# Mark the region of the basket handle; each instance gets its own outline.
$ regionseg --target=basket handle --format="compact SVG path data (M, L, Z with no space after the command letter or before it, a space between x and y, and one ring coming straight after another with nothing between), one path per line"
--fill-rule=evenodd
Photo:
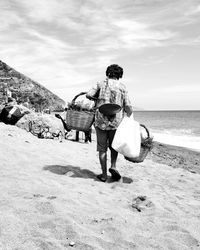
M88 92L82 92L80 93L73 98L72 103L75 103L75 101L79 96L84 95Z
M145 129L147 134L147 138L150 138L150 134L149 131L145 125L141 124L139 125Z

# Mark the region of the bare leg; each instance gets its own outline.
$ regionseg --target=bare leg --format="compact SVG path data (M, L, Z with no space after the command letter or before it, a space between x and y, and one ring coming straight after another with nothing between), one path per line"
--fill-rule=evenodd
M89 140L89 131L85 131L85 142L86 144Z
M75 141L79 141L79 131L76 130L76 134Z
M89 141L90 143L91 141L91 134L92 130L90 128L89 130L85 132L85 143Z
M111 151L111 167L112 169L116 169L116 163L118 155L118 152L116 151L112 148L110 149Z
M102 177L103 179L107 179L107 152L99 152L99 158L101 166L102 172Z
M111 148L110 147L111 153L111 169L110 167L109 171L111 174L113 179L117 181L121 179L121 175L119 173L116 168L116 164L118 153L118 152Z

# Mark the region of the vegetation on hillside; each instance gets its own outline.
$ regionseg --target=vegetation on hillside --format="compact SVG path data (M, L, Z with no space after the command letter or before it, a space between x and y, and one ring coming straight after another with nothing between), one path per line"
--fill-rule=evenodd
M0 106L4 102L7 96L10 95L16 99L20 103L25 104L37 111L42 111L46 109L52 110L64 110L65 102L60 98L40 84L34 81L22 74L18 72L9 66L5 62L0 61Z

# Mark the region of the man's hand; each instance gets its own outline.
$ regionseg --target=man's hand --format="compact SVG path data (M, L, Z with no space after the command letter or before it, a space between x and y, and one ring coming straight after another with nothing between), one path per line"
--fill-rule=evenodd
M55 114L55 117L59 118L57 119L61 119L63 118L59 115L61 114Z
M130 117L132 115L133 111L133 110L132 106L125 106L125 111L128 117Z

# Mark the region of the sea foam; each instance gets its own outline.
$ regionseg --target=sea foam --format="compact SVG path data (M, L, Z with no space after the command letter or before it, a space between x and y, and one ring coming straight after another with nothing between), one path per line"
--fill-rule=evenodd
M200 137L194 136L181 135L177 135L166 133L161 133L153 132L152 130L152 134L154 138L154 140L159 142L164 143L171 145L183 147L195 150L200 151Z

